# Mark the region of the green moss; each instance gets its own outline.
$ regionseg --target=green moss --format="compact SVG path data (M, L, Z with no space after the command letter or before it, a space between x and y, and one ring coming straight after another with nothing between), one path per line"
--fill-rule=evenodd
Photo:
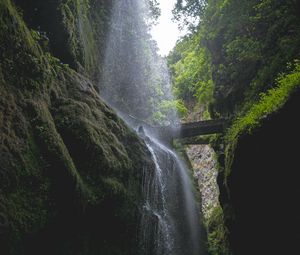
M206 224L207 225L208 239L208 250L210 255L227 255L231 254L229 250L227 237L228 237L227 229L226 229L224 221L224 215L221 207L217 206L212 212L209 219Z
M60 100L53 111L55 112L55 120L60 131L60 132L65 138L66 143L68 144L71 137L78 142L75 142L94 156L99 155L99 161L95 161L92 163L99 166L96 168L102 168L102 172L106 171L103 169L121 169L125 166L128 168L132 167L125 148L123 144L119 141L115 134L111 133L109 129L113 130L117 132L122 132L119 125L107 118L100 109L96 109L96 105L92 106L84 102L80 102L72 100ZM71 143L69 148L72 148Z
M93 201L93 196L84 183L76 168L72 159L60 136L57 132L51 115L45 103L43 102L42 102L32 104L36 112L35 125L35 132L40 142L45 149L47 155L51 158L55 158L58 164L61 165L63 171L67 171L67 173L73 181L76 188L75 190L78 192L78 197L84 204L87 201Z
M49 212L47 209L47 198L49 194L49 179L45 176L44 167L44 163L41 157L36 143L32 134L29 134L27 141L21 148L20 155L21 156L20 161L12 161L11 164L15 162L15 174L16 188L6 196L4 203L6 208L6 212L10 229L14 229L10 233L10 240L16 244L21 241L24 235L31 235L37 233L40 228L44 227L49 217ZM11 253L19 252L17 246L11 245Z
M247 103L248 105L244 108L249 110L237 117L227 131L224 138L225 146L225 168L221 167L219 171L223 178L223 192L228 192L227 194L229 197L228 183L228 179L230 175L236 149L240 140L243 135L251 135L253 131L261 126L266 118L280 110L289 99L292 94L300 87L300 65L296 60L294 67L290 73L280 75L276 80L276 86L265 93L260 94L260 99L256 102L251 101ZM219 207L215 209L207 223L208 235L208 243L210 254L229 254L228 243L226 239L228 235L224 222L224 217L231 217L234 215L228 210L222 211ZM217 146L223 143L220 136L213 144ZM222 205L224 210L227 205Z
M15 8L11 1L6 0L0 2L0 46L1 50L0 55L1 60L0 67L4 80L12 86L16 87L19 89L28 89L32 91L37 91L47 83L47 81L51 75L47 67L47 63L43 55L34 32L30 31Z
M277 87L271 89L265 93L260 93L260 99L258 103L253 105L247 113L242 117L237 119L233 124L227 133L226 137L227 141L231 141L237 137L244 132L251 133L254 129L260 125L262 119L266 117L271 113L275 112L283 106L288 99L291 93L300 86L300 65L298 62L295 68L290 74L282 75L277 79Z
M28 189L20 189L13 193L8 196L6 205L7 209L7 215L9 215L9 226L12 230L10 238L13 242L17 243L21 241L24 235L28 235L37 233L41 228L45 227L49 216L49 212L46 207L47 201L48 184L46 183L37 190L35 191ZM36 192L39 192L38 196Z
M8 220L8 233L5 237L11 254L33 254L32 249L38 253L55 254L137 254L131 251L136 246L134 243L139 214L138 209L142 198L141 189L142 170L146 168L151 171L154 166L146 146L100 99L91 82L81 74L92 68L98 68L94 61L98 57L94 50L94 42L87 42L83 51L82 37L89 41L95 34L89 21L90 10L87 1L63 1L66 21L73 42L69 41L74 49L76 61L83 60L85 70L79 74L55 57L46 49L39 46L40 36L36 31L28 29L22 18L10 1L4 0L0 2L0 94L0 138L1 142L0 149L0 182L1 216L3 207ZM81 19L83 32L78 31L78 19ZM40 247L35 244L44 242L50 247ZM68 46L64 51L71 50Z
M85 73L91 76L95 73L98 67L99 63L99 54L97 44L94 36L93 23L90 19L90 10L89 1L69 0L59 5L58 9L61 14L62 18L62 23L66 34L68 38L68 50L69 50L76 68L76 69L80 70L80 66L84 68L84 73Z
M234 121L232 125L228 130L225 137L226 147L226 152L225 179L230 173L231 166L233 161L235 149L237 145L240 136L246 134L251 134L255 129L259 127L265 118L272 114L276 112L286 103L290 96L294 91L300 87L300 64L296 60L295 67L291 73L285 74L280 75L276 80L277 86L269 90L265 93L260 93L260 100L252 105L248 111L243 116L239 117Z
M109 177L104 179L104 182L107 186L108 191L114 195L123 195L127 193L125 186L118 180L115 178L111 178Z
M7 22L7 18L12 19L18 25L15 28L17 33L20 33L20 38L21 36L24 40L24 45L28 47L32 50L37 54L39 54L40 50L35 43L35 41L31 35L31 33L20 16L20 15L13 4L10 0L4 0L0 2L1 19L0 31L4 32L8 30L11 28L9 28L11 24ZM8 33L6 36L9 35Z
M62 15L62 24L63 24L67 34L68 34L68 44L70 52L73 58L76 59L80 53L80 47L79 42L76 36L76 20L67 2L59 6L59 9ZM73 3L73 1L70 2Z

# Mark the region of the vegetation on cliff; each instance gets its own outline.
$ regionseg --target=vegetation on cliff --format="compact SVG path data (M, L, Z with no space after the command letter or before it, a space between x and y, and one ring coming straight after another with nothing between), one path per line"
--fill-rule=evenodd
M291 96L300 86L300 66L297 61L293 70L286 74L281 74L276 80L276 87L270 89L265 93L260 93L260 100L255 104L253 104L247 112L239 117L237 117L230 127L226 133L225 139L227 152L225 174L227 177L230 174L232 161L233 160L235 147L238 141L239 137L246 134L250 134L261 125L263 124L264 119L268 118L271 114L275 113L284 106Z
M169 57L169 62L173 71L175 86L175 92L180 91L179 98L194 98L210 105L210 113L214 116L220 116L227 117L244 110L259 99L259 94L275 86L275 79L281 73L288 71L287 64L299 58L299 51L298 47L300 38L299 19L298 15L299 5L294 1L288 1L284 2L275 0L269 1L197 1L190 0L184 5L179 0L175 11L177 18L195 16L195 8L190 8L196 4L202 6L197 8L203 10L198 12L198 23L192 23L193 27L189 35L179 42ZM251 103L245 105L245 101Z
M221 189L221 200L225 216L219 210L208 223L209 246L213 254L227 254L226 248L226 227L222 228L220 224L225 221L228 227L227 217L234 217L228 206L230 202L230 191L223 187L230 175L239 138L246 134L251 135L252 131L264 124L264 120L281 109L299 87L300 79L299 75L300 39L299 14L300 6L297 1L264 0L238 1L234 0L218 1L202 1L189 0L185 1L177 1L174 11L175 19L189 27L190 33L179 41L168 57L168 61L173 75L174 91L178 98L182 99L188 107L190 112L199 112L199 107L202 107L201 118L215 118L224 117L229 120L228 128L225 132L225 140L218 138L213 144L219 155L220 163L219 185ZM225 158L221 148L225 142Z
M90 67L96 67L95 63L89 62L95 56L85 48L78 45L81 37L77 37L78 28L66 26L68 22L64 19L54 20L61 23L59 29L64 26L60 32L70 35L65 37L54 33L57 23L48 25L52 39L46 39L40 31L32 30L42 19L23 9L23 18L13 2L9 0L0 0L0 9L0 126L1 155L0 162L0 238L1 254L67 254L136 254L136 235L139 219L138 209L142 199L140 191L143 168L153 169L149 153L142 141L101 101L95 87L90 80L82 75L93 76ZM63 3L51 3L56 11L63 9L68 18L78 15L79 2L83 5L88 1L74 1ZM65 42L60 46L72 59L66 58L63 61L81 73L79 73L60 61L65 57L57 52L54 45L56 36ZM30 1L31 11L51 1ZM36 18L34 27L28 20L29 28L23 19ZM103 29L101 22L94 20L96 29ZM77 46L84 52L85 59L80 56ZM51 48L44 48L44 39ZM81 19L85 19L85 15L79 15ZM45 7L44 11L51 11ZM82 30L89 33L89 29Z
M120 30L111 20L114 0L43 0L0 0L0 247L4 254L87 254L138 255L136 237L140 214L142 170L152 171L154 166L146 146L100 98L99 94L104 86L101 81L109 30ZM124 51L118 53L112 48L116 58L124 60L122 64L106 67L121 74L109 80L108 89L117 90L127 89L116 94L128 93L136 96L131 102L124 102L123 97L115 100L125 108L132 109L137 117L153 123L163 123L176 108L183 115L194 111L201 113L200 119L225 117L230 121L223 137L215 135L213 143L219 158L219 179L221 207L215 207L206 222L208 233L208 249L211 255L230 254L229 244L236 208L231 207L231 200L242 188L236 188L232 183L242 157L237 147L249 144L255 147L250 141L254 133L262 128L263 135L269 132L262 127L279 113L299 91L300 81L300 52L299 1L263 0L178 0L173 13L180 24L189 28L189 34L180 40L167 58L173 77L173 87L176 100L170 97L166 101L162 84L169 78L149 71L150 63L156 61L158 71L166 72L162 59L157 55L156 46L149 34L149 28L159 14L157 0L151 0L147 10L152 20L140 19L138 28L131 17L139 15L136 9L123 8L126 19L122 24L126 35L121 41ZM134 62L136 68L132 72L138 72L147 82L141 79L131 80L126 75ZM140 86L148 87L147 94L135 94ZM137 42L145 47L137 49ZM260 192L265 187L263 182Z
M43 1L29 0L31 1L15 0L18 9L21 13L25 21L29 28L34 30L41 35L40 44L46 45L51 54L57 58L63 63L68 64L77 71L87 76L96 82L100 79L101 71L101 64L103 60L105 45L105 41L110 14L111 7L111 1L103 0L99 1L85 0L73 0L53 1L47 0Z

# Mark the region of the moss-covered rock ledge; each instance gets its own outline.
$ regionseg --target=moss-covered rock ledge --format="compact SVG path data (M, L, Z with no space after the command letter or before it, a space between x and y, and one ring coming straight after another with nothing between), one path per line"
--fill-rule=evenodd
M235 120L225 135L225 156L224 169L220 172L218 180L221 194L220 199L225 216L225 220L233 253L239 255L262 254L292 254L299 249L297 241L299 237L298 228L294 227L299 218L299 211L297 203L299 199L299 183L298 179L299 165L299 157L297 147L300 142L300 124L299 120L300 98L300 65L296 60L290 67L290 72L278 76L276 87L261 95L261 99L252 105L246 113Z
M141 200L141 182L142 172L146 167L150 172L153 168L147 148L140 139L126 127L124 123L102 102L90 81L70 68L41 48L39 34L29 29L10 0L0 0L0 240L1 254L90 254L116 254L129 255L136 254L136 236L139 219L139 207Z

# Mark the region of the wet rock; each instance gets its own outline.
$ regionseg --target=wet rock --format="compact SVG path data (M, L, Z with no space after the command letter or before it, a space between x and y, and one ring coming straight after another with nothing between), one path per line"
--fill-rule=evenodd
M205 219L208 219L215 207L219 205L218 199L219 191L216 179L218 174L216 166L217 163L213 156L214 152L212 148L208 145L189 145L186 150L194 171L194 176L197 180L199 188L201 195L202 205L202 209Z

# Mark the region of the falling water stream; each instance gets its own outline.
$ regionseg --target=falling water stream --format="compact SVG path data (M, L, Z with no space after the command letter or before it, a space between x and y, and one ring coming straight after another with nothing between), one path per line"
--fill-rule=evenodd
M159 104L159 100L171 100L172 96L169 75L164 61L156 55L156 49L147 30L147 16L149 12L147 0L119 0L114 2L114 6L111 16L111 25L105 55L102 78L100 85L101 94L104 100L115 109L120 116L135 130L145 142L151 154L155 167L154 171L144 170L143 175L143 189L144 201L139 232L139 254L148 255L205 255L201 239L201 228L199 216L199 212L186 166L172 149L156 138L145 125L142 129L140 124L134 123L127 116L133 116L144 121L149 120L156 110L155 106ZM177 113L171 112L165 115L166 123L178 122ZM154 82L159 82L161 87L160 91L157 95L157 88L152 86Z
M151 255L178 255L198 255L205 254L201 251L200 242L200 227L199 216L186 167L178 157L172 150L161 143L146 132L146 142L156 167L154 174L149 172L144 172L143 185L143 191L145 196L145 200L141 225L141 233L140 237L142 254Z

